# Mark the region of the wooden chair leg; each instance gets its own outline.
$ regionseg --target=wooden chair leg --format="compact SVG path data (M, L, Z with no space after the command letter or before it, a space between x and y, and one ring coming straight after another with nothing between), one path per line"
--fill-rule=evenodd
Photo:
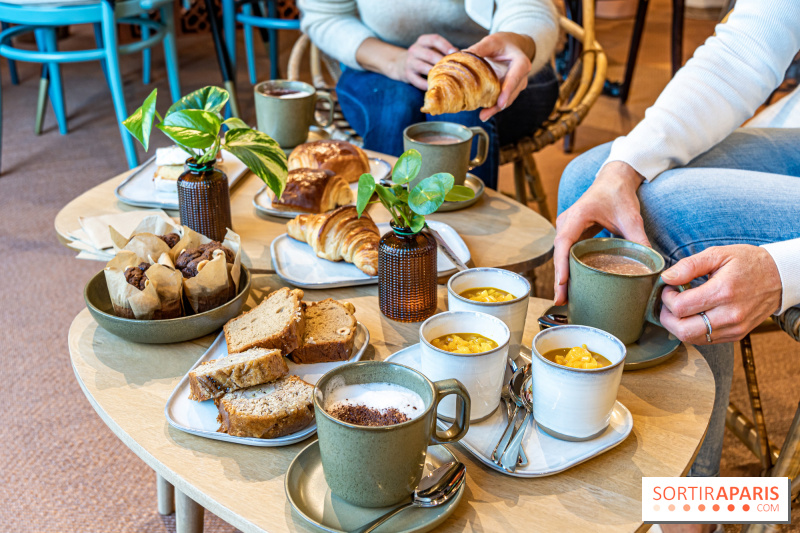
M514 167L515 196L517 201L523 205L527 205L527 201L526 184L524 164L521 159L515 159L513 163Z
M649 0L639 0L633 31L629 48L624 78L619 95L620 99L623 104L627 101L641 42Z
M672 76L675 75L682 65L683 61L682 52L685 4L685 0L673 0L672 40L671 49Z
M179 490L175 490L176 516L176 533L203 533L204 508L198 504Z
M758 457L761 462L762 468L762 474L766 474L772 466L772 459L763 410L756 374L754 357L750 335L746 335L740 342L741 349L750 406L752 413L754 426L758 435Z
M160 475L156 473L157 479L157 492L158 512L162 515L168 515L175 512L175 493L173 485Z
M543 187L541 176L532 153L526 153L523 160L526 179L529 187L531 196L538 204L540 214L549 221L553 221L547 202L546 194Z

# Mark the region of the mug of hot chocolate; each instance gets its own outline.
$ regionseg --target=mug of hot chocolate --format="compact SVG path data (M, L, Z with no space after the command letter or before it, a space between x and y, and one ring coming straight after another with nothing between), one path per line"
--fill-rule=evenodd
M462 185L465 181L468 170L483 164L488 156L489 138L487 132L481 127L468 127L455 123L436 121L416 123L407 127L403 133L405 151L412 149L419 151L422 156L422 166L417 178L409 184L409 190L413 189L418 182L438 172L446 172L452 174L455 185ZM470 158L473 141L477 137L477 153L475 158Z
M300 81L278 80L271 80L257 84L254 89L257 129L275 139L282 148L292 148L307 141L310 126L315 125L323 128L331 125L333 121L334 105L330 94L318 93L312 85ZM317 100L327 101L327 118L323 122L316 119L315 112Z
M576 243L570 250L570 276L568 286L568 311L570 323L594 327L610 333L627 345L640 339L646 322L650 322L659 326L660 298L664 285L659 276L665 267L665 261L659 253L651 248L619 238L593 238Z
M456 442L467 433L470 416L470 397L463 385L454 379L432 382L419 372L406 366L381 361L365 361L337 367L321 377L314 390L314 406L323 472L332 493L350 503L362 507L382 507L395 504L407 498L417 486L422 476L428 446ZM436 413L439 402L450 394L457 397L456 417L451 427L444 432L436 428Z

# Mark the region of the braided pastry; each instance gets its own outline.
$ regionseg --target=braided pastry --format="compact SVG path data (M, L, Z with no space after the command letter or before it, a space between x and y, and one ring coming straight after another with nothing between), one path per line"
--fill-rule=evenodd
M377 276L378 262L379 230L366 212L359 218L355 206L344 206L325 214L299 215L287 223L287 231L290 237L310 245L318 257L332 261L345 261L353 264L368 276Z
M494 107L501 91L500 82L495 72L486 60L470 52L460 51L443 57L428 73L428 89L425 94L423 105L421 112L434 115Z

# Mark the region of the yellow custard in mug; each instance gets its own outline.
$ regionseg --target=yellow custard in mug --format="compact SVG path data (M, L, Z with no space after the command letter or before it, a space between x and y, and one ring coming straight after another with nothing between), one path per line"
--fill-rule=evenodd
M550 350L542 355L547 359L561 365L573 368L582 369L593 369L606 367L612 364L610 360L598 353L590 351L585 344L581 347L565 348Z
M491 287L480 287L476 288L468 289L458 294L467 299L479 302L490 303L506 302L516 299L514 295L506 291Z
M493 350L499 346L495 341L477 333L454 333L440 336L430 341L433 346L439 349L453 353L466 354L475 354Z

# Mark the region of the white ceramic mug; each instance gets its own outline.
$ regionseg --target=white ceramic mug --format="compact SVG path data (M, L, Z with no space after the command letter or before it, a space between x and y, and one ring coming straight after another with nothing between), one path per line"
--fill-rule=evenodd
M433 316L425 321L420 328L421 358L421 371L432 381L454 378L461 382L469 393L471 400L471 422L481 420L492 414L499 405L508 354L509 338L509 329L502 321L490 315L472 311L448 311ZM444 335L459 333L477 333L495 341L499 346L493 350L476 354L458 354L445 351L434 347L429 341ZM439 417L452 420L456 411L456 399L452 396L448 396L439 403L438 413Z
M626 356L626 347L621 341L609 333L588 326L566 325L546 329L534 336L532 348L532 392L534 417L537 424L547 433L557 438L573 441L589 440L602 434L608 426L617 396ZM551 350L585 345L591 351L601 354L611 362L610 366L594 369L578 369L564 366L547 359L542 355Z
M510 338L508 356L515 359L519 355L525 326L531 290L530 282L524 277L508 270L496 268L472 268L455 274L448 280L448 310L462 310L486 313L502 320L510 330ZM481 287L490 287L503 290L515 296L513 301L491 303L474 301L459 295L465 290Z

